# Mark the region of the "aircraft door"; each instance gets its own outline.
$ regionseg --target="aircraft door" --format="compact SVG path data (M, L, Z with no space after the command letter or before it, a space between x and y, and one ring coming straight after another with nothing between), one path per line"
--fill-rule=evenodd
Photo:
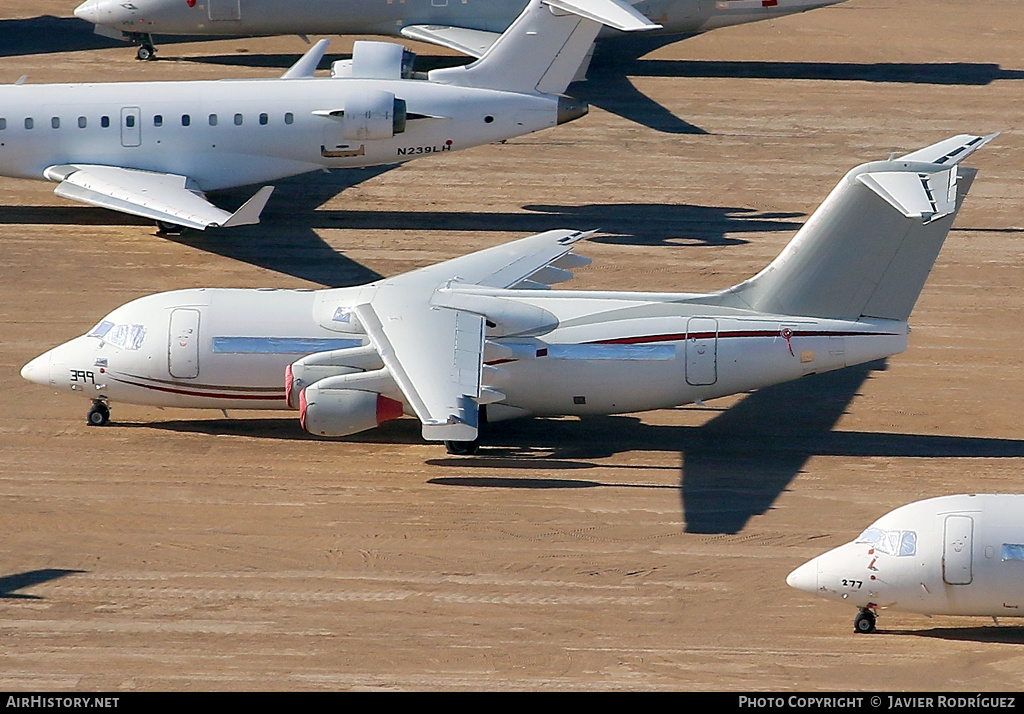
M208 16L211 21L236 21L240 20L240 0L207 0Z
M199 371L199 330L200 314L199 310L187 308L173 310L170 315L169 330L168 364L169 372L174 378L191 379L198 377Z
M123 107L121 110L121 142L123 147L136 147L141 145L141 113L139 107Z
M718 327L716 318L690 318L687 324L687 338L685 343L686 361L686 380L688 384L695 386L711 385L717 381L717 337Z
M943 578L946 583L953 585L964 585L969 584L973 581L972 562L973 536L973 518L969 516L957 515L946 516L944 530L943 571Z

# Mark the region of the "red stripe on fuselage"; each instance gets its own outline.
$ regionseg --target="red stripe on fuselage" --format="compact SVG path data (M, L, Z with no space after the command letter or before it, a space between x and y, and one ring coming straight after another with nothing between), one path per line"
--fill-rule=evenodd
M156 386L143 383L120 379L113 377L111 378L121 383L161 392L176 394L187 396L204 397L216 399L229 400L266 401L283 401L285 397L283 392L273 395L232 394L220 393L209 393L170 387Z

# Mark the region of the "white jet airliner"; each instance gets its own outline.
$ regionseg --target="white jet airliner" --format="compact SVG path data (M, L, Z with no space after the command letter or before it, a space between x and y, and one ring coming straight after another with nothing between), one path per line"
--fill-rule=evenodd
M97 33L130 40L140 46L136 57L143 60L156 58L152 34L218 36L298 34L371 34L401 36L444 46L478 58L523 9L523 0L291 0L86 0L75 9L75 16L95 24ZM835 0L630 0L637 10L661 25L658 34L687 36L721 27L775 18L844 1Z
M0 175L57 182L56 195L156 220L162 229L225 227L256 223L273 187L265 186L234 214L211 205L203 192L265 182L326 168L346 168L388 164L494 142L555 126L586 114L586 105L561 94L579 69L603 21L630 30L656 27L621 0L534 0L482 58L467 66L433 70L424 79L407 76L401 45L372 42L357 43L351 60L335 63L331 77L313 77L328 42L323 39L279 79L47 85L14 84L0 87Z
M878 608L932 615L958 615L998 617L1024 617L1024 494L946 495L905 505L881 517L853 541L833 549L795 569L786 580L794 588L859 607L853 628L859 633L874 632Z
M957 164L993 137L960 135L899 158L865 164L849 172L778 257L756 276L730 288L708 294L541 290L572 277L571 269L591 262L571 251L587 234L565 230L551 231L359 287L322 290L191 289L146 296L114 310L89 332L34 359L21 370L24 378L91 398L90 424L107 423L110 402L205 408L299 409L302 426L314 435L341 436L369 429L405 413L419 418L425 439L444 441L452 453L472 453L477 447L481 407L488 422L528 415L587 415L644 411L711 399L894 355L907 349L909 316L975 173Z

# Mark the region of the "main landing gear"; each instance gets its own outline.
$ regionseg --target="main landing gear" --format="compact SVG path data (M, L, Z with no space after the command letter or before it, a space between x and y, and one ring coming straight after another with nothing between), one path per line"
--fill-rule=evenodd
M865 634L874 632L876 628L876 614L868 606L860 610L854 621L854 629L856 633Z
M181 236L186 227L179 225L163 221L156 221L157 231L157 235L164 236Z
M444 441L447 453L453 455L474 455L479 451L480 443L480 436L485 429L487 424L487 409L486 405L479 406L478 419L478 425L477 438L472 441Z
M87 423L91 426L103 426L108 424L110 416L110 409L108 404L102 399L94 399L92 405L87 415Z
M455 455L473 455L477 453L479 449L480 442L479 438L472 441L445 441L444 443L448 454Z

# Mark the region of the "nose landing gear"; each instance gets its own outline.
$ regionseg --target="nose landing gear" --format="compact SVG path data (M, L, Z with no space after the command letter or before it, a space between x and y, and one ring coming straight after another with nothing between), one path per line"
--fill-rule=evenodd
M139 46L137 52L137 59L141 61L152 61L156 59L156 49L150 34L146 33L125 33L130 41Z
M87 414L87 423L91 426L103 426L109 423L110 409L108 404L103 399L94 399L90 409Z
M869 604L869 606L861 609L855 618L854 623L854 632L861 634L865 634L874 632L876 628L876 615Z

